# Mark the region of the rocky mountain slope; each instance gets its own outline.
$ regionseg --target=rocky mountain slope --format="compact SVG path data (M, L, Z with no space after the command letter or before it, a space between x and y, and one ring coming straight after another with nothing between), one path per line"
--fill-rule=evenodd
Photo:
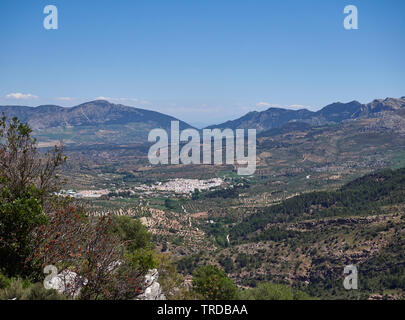
M361 104L360 102L354 101L347 103L343 103L337 102L329 105L316 112L313 112L305 109L297 110L291 110L276 108L269 108L268 110L260 112L255 111L251 112L240 118L220 124L207 127L210 128L228 128L235 129L239 128L252 129L256 129L260 132L280 127L291 122L303 122L312 125L322 125L334 123L339 123L348 120L363 118L368 118L377 116L383 112L397 113L405 109L405 97L397 99L390 98L375 100L368 104Z
M191 272L199 265L209 262L219 264L235 282L242 286L255 286L260 283L267 282L285 283L304 291L313 296L325 299L405 299L405 197L405 169L378 171L353 180L334 190L326 191L307 192L269 205L261 206L257 203L243 209L241 204L206 211L206 216L199 218L199 229L205 231L208 237L227 240L214 242L218 248L214 251L203 250L198 254L181 258L178 263L178 269L186 274ZM359 289L350 291L343 287L344 269L346 265L356 265L359 273ZM241 194L234 200L240 201ZM211 218L214 223L206 224Z
M4 112L8 118L17 117L24 122L28 122L40 142L44 144L47 142L51 143L62 138L67 144L74 143L137 143L146 141L148 133L151 129L157 128L170 129L170 122L178 119L158 112L115 104L102 100L88 102L71 108L66 108L54 105L44 105L36 107L18 106L0 106L0 112ZM180 120L180 129L193 127Z

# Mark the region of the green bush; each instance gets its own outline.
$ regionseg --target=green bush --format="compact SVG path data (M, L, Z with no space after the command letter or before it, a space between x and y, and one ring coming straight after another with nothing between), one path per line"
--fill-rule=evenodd
M31 233L37 226L46 222L46 218L42 210L39 200L30 196L29 194L25 195L21 198L12 200L9 199L7 189L3 188L0 198L1 201L0 206L0 239L2 242L0 245L0 259L1 263L0 267L2 267L8 275L22 274L24 272L25 260L30 254Z
M0 290L0 300L22 300L27 293L27 289L25 289L23 285L23 281L20 279L16 279L18 280L11 281L11 282L7 288Z
M159 262L157 254L152 250L150 249L139 249L129 253L125 254L124 257L127 261L129 261L130 266L135 269L139 269L141 271L146 272L150 269L153 269L158 267L159 266Z
M0 273L0 289L3 289L8 288L11 282L11 279Z
M36 283L32 285L26 280L25 280L19 278L10 280L9 285L5 288L0 291L0 300L38 300L63 300L66 298L64 296L60 295L57 291L52 289L50 290L45 289L42 283Z
M235 285L232 280L228 278L225 272L217 267L215 266L209 265L197 268L193 273L193 291L200 295L203 299L210 300L232 300L237 298L237 289Z
M118 235L121 239L126 245L127 251L133 252L139 249L148 248L152 247L151 238L151 234L147 230L142 224L139 219L135 219L125 216L113 217L111 229L114 234Z
M111 230L114 234L118 235L125 245L125 251L124 258L130 263L131 267L144 271L158 267L159 262L156 254L154 251L154 246L151 240L151 235L138 219L134 219L126 216L120 216L118 217L114 217L112 221Z
M56 290L52 289L45 289L42 283L36 283L29 288L23 297L24 300L65 300L65 297L59 294Z

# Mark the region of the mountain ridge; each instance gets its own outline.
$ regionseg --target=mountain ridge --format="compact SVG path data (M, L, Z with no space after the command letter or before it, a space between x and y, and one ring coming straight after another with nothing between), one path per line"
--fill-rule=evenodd
M280 127L290 122L305 122L311 125L323 125L331 123L337 123L348 120L352 120L360 118L369 117L381 112L388 111L395 112L405 108L405 97L397 98L376 99L366 105L354 100L347 103L337 102L328 105L317 111L311 111L306 109L292 110L280 108L270 108L262 112L254 111L250 112L241 117L234 120L227 121L221 124L208 126L207 129L217 128L222 129L226 128L235 129L239 128L244 129L255 129L261 132Z
M0 106L0 112L4 112L8 118L17 117L23 122L28 122L40 142L53 143L59 140L63 140L69 144L118 143L143 143L147 141L148 132L155 128L162 128L170 132L171 121L180 121L180 130L194 127L180 119L155 111L111 103L105 100L94 100L70 107L63 107L56 105L40 105L36 107L22 106ZM227 128L234 129L256 129L259 135L271 130L294 129L295 126L286 126L287 124L302 123L310 127L341 123L347 121L372 118L392 117L392 122L399 121L395 117L401 116L401 123L405 109L405 97L397 98L376 99L366 105L354 100L346 103L334 102L317 111L311 111L306 109L294 110L273 107L263 111L252 111L237 119L228 121L221 124L205 127L209 129L216 128L223 129Z
M71 107L63 107L55 105L41 105L36 107L18 106L0 106L0 112L3 112L9 118L18 117L20 121L28 123L33 130L35 135L40 143L45 146L51 145L62 139L66 144L133 143L144 143L148 138L149 131L156 128L161 128L169 131L171 127L171 121L179 121L181 130L194 127L187 123L174 117L159 112L116 104L111 103L105 100L94 100Z
M63 107L56 105L40 105L36 107L18 106L0 106L0 111L4 112L7 117L12 117L16 116L22 121L29 122L33 129L42 129L61 126L77 126L97 124L124 124L130 122L135 122L154 121L166 124L171 121L179 120L181 127L192 127L191 125L174 117L155 111L135 107L131 107L120 104L114 104L104 100L94 100L70 107Z

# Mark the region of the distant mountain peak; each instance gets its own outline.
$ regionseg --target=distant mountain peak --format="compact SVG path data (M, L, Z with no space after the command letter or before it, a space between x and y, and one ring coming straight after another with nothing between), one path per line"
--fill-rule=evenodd
M78 107L83 106L94 105L103 106L107 106L105 105L112 106L116 104L110 102L106 100L92 100L94 101L89 101L78 105Z
M36 107L0 106L0 112L3 110L8 118L17 117L22 121L28 123L34 131L34 133L40 133L42 141L47 140L62 139L67 140L84 142L135 143L143 142L147 141L149 131L156 128L162 128L169 131L171 126L171 121L179 121L181 130L194 127L171 116L159 112L116 104L111 103L105 100L93 100L73 107L67 108L51 105L44 105Z
M335 102L326 106L320 110L315 112L305 109L294 110L272 107L264 111L259 112L255 111L250 112L237 119L216 125L209 126L208 128L228 128L235 129L239 128L250 129L256 129L260 132L280 127L290 122L304 122L313 125L322 125L330 123L338 123L347 120L351 120L384 111L394 111L405 107L405 96L399 99L389 98L382 100L375 100L368 104L363 104L356 100L345 103L339 102Z

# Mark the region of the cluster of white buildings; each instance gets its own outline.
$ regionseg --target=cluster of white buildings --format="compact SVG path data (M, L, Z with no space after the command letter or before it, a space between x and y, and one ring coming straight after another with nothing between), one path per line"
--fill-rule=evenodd
M221 186L225 182L220 178L215 178L206 180L192 179L183 179L179 178L163 182L157 182L151 186L145 185L136 186L131 189L133 190L122 190L120 189L115 191L116 193L123 192L128 192L131 194L136 194L138 190L145 194L150 194L157 191L164 192L173 192L177 194L188 194L193 193L197 189L201 191ZM79 191L67 190L62 190L55 195L64 196L69 196L75 198L99 198L110 193L110 190L106 189L100 190L83 190Z
M207 190L211 188L220 186L225 182L220 178L215 178L207 180L191 179L184 179L178 178L180 179L174 179L163 183L159 182L151 186L141 185L143 186L136 187L136 189L141 190L152 190L161 191L172 192L180 194L186 194L191 193L195 191L195 189L202 190Z
M56 193L56 195L61 196L69 196L73 198L99 198L104 195L108 195L109 194L109 190L105 189L101 190L83 190L78 192L71 190L62 190L58 193Z

